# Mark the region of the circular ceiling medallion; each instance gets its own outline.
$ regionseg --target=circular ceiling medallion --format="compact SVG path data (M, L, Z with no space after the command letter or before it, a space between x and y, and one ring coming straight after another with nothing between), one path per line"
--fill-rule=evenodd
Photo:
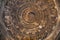
M5 5L5 10L4 10L4 23L5 23L7 29L8 35L10 35L10 37L12 37L10 38L11 40L14 39L14 40L44 40L45 38L48 37L52 32L54 30L54 27L56 26L56 23L57 23L57 16L59 16L57 15L57 11L55 7L55 5L53 1L50 1L48 0L48 1L42 1L42 0L38 1L36 3L32 3L32 2L24 2L24 1L21 2L21 1L13 1L12 0L8 2L7 4ZM11 39L11 38L13 38ZM51 7L50 7L51 6Z

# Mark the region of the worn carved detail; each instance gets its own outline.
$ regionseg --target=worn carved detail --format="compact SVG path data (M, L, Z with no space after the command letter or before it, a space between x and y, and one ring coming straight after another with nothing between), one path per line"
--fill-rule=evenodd
M54 27L56 27L57 20L58 14L57 16L57 11L55 7L55 4L53 0L11 0L7 1L4 7L5 11L4 9L3 15L4 13L3 20L7 29L8 34L9 36L8 40L43 40L51 34L54 29Z

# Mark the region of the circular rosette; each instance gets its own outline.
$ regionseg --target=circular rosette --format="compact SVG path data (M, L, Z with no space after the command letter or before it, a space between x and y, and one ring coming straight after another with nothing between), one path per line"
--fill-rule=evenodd
M21 23L23 24L25 28L30 28L28 29L32 28L36 28L39 24L40 18L40 12L41 14L39 6L36 5L31 3L27 3L25 6L25 4L20 7L19 11L19 15L17 15L21 18L19 18Z
M20 5L16 5L15 4L13 5L11 4L11 2L7 2L10 3L12 6L7 5L5 6L6 9L5 9L5 12L4 13L5 15L4 15L4 18L5 20L4 20L5 23L7 28L9 29L7 30L9 35L15 40L15 38L22 38L20 40L22 39L22 40L25 40L25 39L31 40L32 39L32 40L40 40L41 39L41 40L44 40L48 35L50 35L56 26L57 23L57 16L59 16L57 15L57 11L56 8L54 7L54 4L53 5L51 0L51 4L50 1L47 2L47 1L40 1L36 4L37 3L27 2ZM10 35L9 33L11 33ZM21 2L20 2L21 3ZM50 6L51 6L51 7ZM7 8L6 8L7 7ZM34 37L34 38L33 38Z

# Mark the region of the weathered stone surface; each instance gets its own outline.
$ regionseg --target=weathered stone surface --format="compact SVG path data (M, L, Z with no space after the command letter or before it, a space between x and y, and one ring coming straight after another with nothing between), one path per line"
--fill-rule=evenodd
M54 2L54 0L9 0L9 2L8 0L4 6L4 9L2 17L3 17L3 20L2 20L4 23L7 31L7 35L10 35L6 37L9 37L5 40L43 40L49 36L54 30L55 26L56 28L58 17L58 12L56 8L54 7L56 6Z

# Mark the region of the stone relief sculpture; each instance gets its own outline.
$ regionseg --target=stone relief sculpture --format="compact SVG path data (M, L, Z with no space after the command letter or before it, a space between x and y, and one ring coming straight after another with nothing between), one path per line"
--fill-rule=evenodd
M60 12L60 7L59 0L1 0L0 3L0 40L58 40L57 35L60 34L59 32L60 30L60 25L59 27L60 23L60 14L59 10Z

